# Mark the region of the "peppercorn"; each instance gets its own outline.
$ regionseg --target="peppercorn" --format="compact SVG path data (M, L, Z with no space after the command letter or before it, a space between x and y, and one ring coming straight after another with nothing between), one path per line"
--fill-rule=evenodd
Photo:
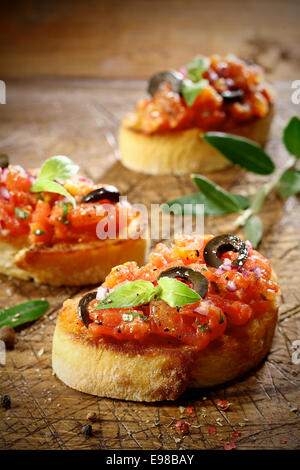
M97 419L97 414L94 412L89 412L87 415L87 419L92 422L95 422Z
M11 408L11 400L9 395L0 395L0 405L7 410Z
M9 326L2 326L4 327L0 328L0 340L3 341L8 349L13 349L15 342L15 332L13 328Z
M87 437L93 436L92 435L92 426L90 425L84 425L81 430L81 433L85 435Z

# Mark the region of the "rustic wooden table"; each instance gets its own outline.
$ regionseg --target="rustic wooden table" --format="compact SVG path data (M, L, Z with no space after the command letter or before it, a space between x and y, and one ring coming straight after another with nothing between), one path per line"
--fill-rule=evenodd
M74 391L63 384L51 372L51 342L57 314L63 300L80 291L74 288L50 288L1 276L0 307L11 306L27 299L45 297L51 302L51 308L45 316L32 325L18 331L16 349L7 353L7 364L0 367L0 394L10 394L12 405L10 411L0 410L0 449L222 449L225 442L234 441L238 449L300 449L300 402L299 398L300 366L292 363L292 342L300 338L299 252L300 210L299 198L293 197L284 204L274 195L269 200L264 210L265 235L260 249L271 261L278 274L283 295L279 321L271 352L264 363L245 377L232 383L209 390L189 390L175 403L143 404L99 398ZM189 177L151 177L125 170L118 160L117 137L119 121L122 115L133 106L137 98L143 95L145 84L140 81L55 80L28 80L7 81L7 105L0 107L0 151L10 154L12 163L18 163L28 168L39 166L44 159L56 154L65 154L80 164L82 173L99 181L109 182L118 186L131 202L159 203L194 190ZM276 86L278 101L272 135L267 149L279 165L288 157L280 141L282 128L292 115L299 113L299 107L292 105L290 83L278 82ZM265 179L236 169L228 170L208 175L224 187L239 192L254 192L256 184ZM232 216L205 219L206 232L216 233L230 231ZM175 431L175 423L182 415L193 425L189 434L182 439ZM93 437L87 438L80 432L83 425L87 424L87 413L94 411L98 414L97 422L93 424ZM225 399L232 403L228 412L219 411L216 404L219 399ZM195 406L195 418L189 417L181 407ZM209 426L216 426L216 436L208 432ZM231 436L236 429L240 434L235 440Z

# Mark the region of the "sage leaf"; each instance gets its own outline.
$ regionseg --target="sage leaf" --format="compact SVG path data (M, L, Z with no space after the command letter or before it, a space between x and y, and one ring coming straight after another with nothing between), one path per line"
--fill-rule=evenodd
M204 215L218 216L228 214L227 210L215 204L212 200L208 199L204 194L198 193L192 193L173 200L167 201L163 207L163 211L169 213L172 206L177 206L175 214L190 215L202 215L202 203L204 206ZM250 200L246 197L241 195L235 194L230 194L239 207L238 211L247 209L250 204ZM229 194L225 191L225 193Z
M246 222L245 226L244 227L244 232L246 237L251 243L255 249L258 245L262 237L263 233L263 225L261 220L258 216L254 215L252 215Z
M209 132L203 135L203 139L219 151L226 158L234 164L246 169L254 173L264 175L271 174L275 169L275 165L271 159L258 144L248 139L235 135L218 132Z
M286 199L295 194L296 194L300 193L300 171L295 169L294 169L284 172L279 181L278 188L279 193L282 199Z
M293 116L295 117L292 117L287 125L284 130L283 135L283 141L288 151L297 158L300 158L300 120L297 116Z
M142 280L127 282L117 287L111 292L98 304L97 303L96 309L123 308L132 307L149 303L155 294L159 292L159 288L157 290L151 282Z
M169 306L174 307L179 307L188 304L197 302L201 299L200 295L193 290L189 288L186 284L173 278L163 277L158 280L158 284L162 289L162 290L159 296L160 299L165 301Z
M235 213L241 210L240 206L236 200L231 194L224 190L219 186L206 178L200 175L191 175L194 182L202 194L215 206L224 213Z
M258 213L260 212L262 208L266 197L268 193L268 189L267 185L262 185L253 197L251 201L250 208L253 214Z
M25 323L34 321L43 315L48 309L50 305L47 300L32 300L27 302L26 302L0 311L0 327L5 326L17 327L18 326Z
M208 80L204 79L201 80L195 83L193 81L189 80L184 80L181 89L181 91L186 103L188 106L192 106L196 99L203 89L204 88L209 84Z

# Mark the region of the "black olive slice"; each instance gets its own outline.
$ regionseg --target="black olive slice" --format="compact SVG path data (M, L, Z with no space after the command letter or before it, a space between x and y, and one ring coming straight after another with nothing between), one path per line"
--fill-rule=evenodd
M243 100L244 94L243 90L239 89L236 89L232 90L226 90L222 92L221 91L221 96L222 96L225 103L241 102Z
M98 291L92 291L94 292L89 292L89 293L82 297L78 305L78 314L80 319L84 325L88 328L88 326L92 321L89 316L88 310L88 306L90 302L96 298L97 292Z
M238 237L234 235L229 234L225 234L216 237L209 241L205 247L204 252L204 257L206 264L212 267L219 267L223 262L221 256L225 253L229 251L233 251L238 253L238 257L232 261L232 264L241 267L246 261L248 257L248 250L243 240Z
M166 71L164 72L160 72L154 75L150 78L147 90L150 95L154 96L157 91L162 83L168 83L171 87L172 91L176 92L180 94L184 76L180 72L174 71Z
M101 187L94 190L84 196L81 201L82 203L97 202L101 200L108 200L112 202L118 202L120 198L120 194L118 189L114 186L110 185L106 185L108 186Z
M0 168L3 168L1 169L8 167L9 163L9 157L5 154L0 154Z
M203 274L198 271L196 271L191 268L183 266L176 266L178 267L173 267L163 271L159 274L158 279L162 277L181 278L186 280L192 283L194 289L203 299L207 293L208 289L208 283L207 279Z

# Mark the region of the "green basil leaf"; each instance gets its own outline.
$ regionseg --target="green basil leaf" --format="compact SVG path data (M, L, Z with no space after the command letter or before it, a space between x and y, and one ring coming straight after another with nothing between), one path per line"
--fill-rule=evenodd
M191 175L194 182L202 194L224 213L235 213L241 210L240 206L234 197L229 193L216 184L212 182L206 178L200 175Z
M298 170L293 169L287 171L281 176L278 187L279 193L282 199L286 199L295 194L296 194L300 193L300 171Z
M29 214L25 211L17 207L16 206L14 210L16 217L17 217L24 220L28 218L29 216Z
M50 305L47 300L32 300L0 311L0 327L8 325L6 326L16 327L24 323L30 322L35 320L44 314L48 309Z
M35 183L31 186L30 191L35 192L39 192L43 191L61 194L62 195L69 199L69 200L73 207L76 207L76 202L73 196L60 184L50 180L46 179L42 179L38 178Z
M258 245L262 237L263 233L263 225L261 220L258 216L254 215L252 215L247 221L244 227L244 231L246 238L250 241L255 249Z
M251 201L250 209L252 210L252 213L259 213L261 210L263 206L265 199L267 195L268 191L267 185L262 185L253 197Z
M264 175L271 174L275 169L275 165L271 159L258 144L248 139L235 135L218 132L209 132L203 135L203 139L219 151L226 158L234 164L246 169L254 173Z
M198 55L192 59L186 66L188 74L188 78L192 80L194 82L196 82L202 79L203 73L209 68L210 64L210 59L204 56Z
M78 172L79 166L73 163L72 160L65 156L53 156L44 162L40 170L39 174L38 179L59 180L64 180L72 176Z
M186 284L173 278L166 277L162 277L158 280L158 284L162 289L161 293L159 294L159 298L165 301L169 306L174 307L179 307L188 304L197 302L201 299L200 295L193 290L189 288Z
M160 289L156 289L152 283L148 281L139 280L137 281L127 282L117 287L111 292L98 304L97 303L96 309L119 308L123 308L132 307L149 303L154 295L158 293Z
M215 216L228 214L225 208L215 204L212 200L208 199L204 194L198 193L192 193L173 200L168 201L164 204L162 208L164 212L170 213L170 208L174 205L178 206L176 211L174 212L177 216L179 214L194 215L202 215L202 209L199 205L204 205L204 215L210 215ZM225 193L229 194L235 201L239 207L239 210L244 210L248 208L250 204L250 202L248 198L244 196L236 194L231 194L224 191Z
M293 116L287 125L284 130L283 137L283 141L288 151L297 158L300 158L300 120L297 116Z
M190 80L184 80L181 89L181 91L186 103L188 106L192 106L196 99L203 89L204 88L209 84L208 80L204 79L201 80L195 83Z

